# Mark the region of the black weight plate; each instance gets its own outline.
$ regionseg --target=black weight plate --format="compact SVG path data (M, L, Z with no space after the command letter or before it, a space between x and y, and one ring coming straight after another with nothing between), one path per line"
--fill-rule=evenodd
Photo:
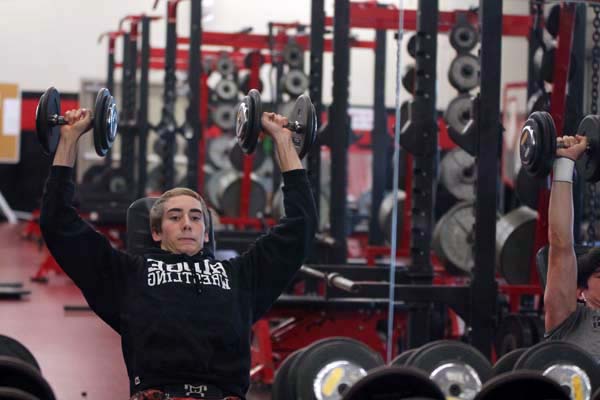
M444 394L435 383L430 380L425 373L417 369L413 368L397 366L383 366L374 369L361 379L354 384L343 396L341 400L380 400L384 399L397 400L405 399L438 400L446 400Z
M479 40L478 35L476 28L472 25L468 23L461 23L455 25L451 30L449 34L449 38L451 46L459 53L468 53L475 47Z
M482 389L475 398L475 400L505 400L509 399L546 400L570 400L570 398L562 387L552 380L532 371L513 371L513 372L494 377L484 385Z
M527 110L528 114L538 111L544 111L548 112L550 109L550 97L551 99L550 93L540 89L533 94L528 100L527 105Z
M229 158L229 155L236 143L235 139L229 134L224 134L214 138L208 139L207 144L207 159L209 163L218 169L231 169L231 162Z
M444 265L447 271L452 274L459 275L469 275L473 269L474 263L473 251L474 225L475 223L474 202L464 201L455 205L440 218L436 224L432 237L432 249Z
M0 387L0 400L40 400L40 399L32 395L21 390L8 387Z
M534 338L532 328L527 319L520 315L516 314L511 314L504 317L497 328L494 343L497 356L501 357L519 348L527 348L533 345Z
M476 156L479 131L478 126L478 121L470 118L474 115L478 115L477 109L478 105L478 101L472 98L468 100L471 104L469 109L468 103L462 101L458 104L458 108L454 110L462 114L457 116L458 120L458 128L462 127L462 131L458 131L450 125L448 128L448 132L451 139L462 149L472 156ZM452 113L447 114L448 118L452 119ZM465 96L469 96L466 93Z
M302 364L308 350L321 346L327 343L331 343L344 342L349 339L342 337L328 337L321 339L317 340L310 344L304 347L302 352L292 360L291 364L288 371L288 384L289 388L288 393L292 393L291 394L290 400L296 400L296 395L297 385L296 380L300 365Z
M251 146L251 141L250 137L252 134L254 122L254 103L250 96L245 96L238 106L236 117L236 123L235 128L236 134L236 138L243 151L248 154Z
M389 192L384 197L380 205L378 212L378 222L381 230L387 243L391 243L392 237L392 217L394 201L394 192ZM404 204L406 197L406 193L402 190L398 190L397 199L398 207L397 217L396 236L397 240L401 237L403 230Z
M243 151L237 143L229 152L229 160L231 165L238 171L243 172L244 168L244 155ZM267 157L262 145L258 145L255 149L253 156L252 170L254 171L258 170L262 166L265 161Z
M60 96L56 88L50 86L40 98L36 111L36 130L39 142L44 150L45 154L53 154L56 150L60 136L60 126L50 126L48 119L51 117L60 114Z
M416 34L413 34L409 39L407 45L407 49L408 53L413 59L416 58L416 38L417 40Z
M517 175L515 190L520 203L534 210L537 210L538 204L538 199L539 191L543 183L541 180L531 177L523 167L521 167Z
M588 115L583 119L578 128L577 135L586 136L588 141L588 150L576 161L578 173L581 174L586 181L592 183L596 182L600 180L600 117L596 115Z
M529 283L530 275L530 262L534 246L535 233L537 217L537 213L524 205L504 215L496 224L496 264L498 271L506 280L510 284L525 284Z
M108 95L107 91L101 89L96 96L96 100L94 103L94 133L93 131L94 139L94 147L96 150L96 154L102 154L108 147L108 136L104 134L105 125L104 121L106 109L108 105Z
M106 126L105 121L109 98L108 90L102 89L98 91L95 102L94 110L93 133L93 137L95 150L98 155L104 156L108 150L108 133L106 130Z
M229 174L223 175L217 185L219 186L218 193L218 201L216 205L220 207L225 215L235 217L240 216L240 200L242 192L242 183L243 179L241 173L234 171L229 171ZM250 188L249 208L248 215L251 217L258 217L265 212L267 201L267 192L266 183L258 178L256 174L252 173L250 177L251 181Z
M540 144L536 151L539 151L540 157L536 161L536 176L539 178L543 178L547 177L550 171L547 168L547 158L554 158L554 155L550 153L550 148L549 143L552 139L552 135L555 134L555 130L551 132L551 126L547 124L548 119L544 116L549 114L543 111L541 112L535 112L530 115L530 118L536 122L539 129L534 131L536 142Z
M546 376L556 380L562 387L569 387L573 392L572 384L576 385L577 390L583 390L583 393L573 393L573 398L590 398L592 393L600 386L600 370L597 363L593 357L583 349L572 343L550 340L541 342L527 350L517 361L514 367L515 370L521 369L538 371ZM576 377L580 379L573 379ZM581 395L584 397L577 397Z
M555 158L550 152L550 148L549 143L552 139L551 136L550 128L545 117L545 112L536 112L530 117L537 121L538 124L541 128L538 133L537 139L541 145L541 156L539 168L538 172L538 176L543 178L548 176L550 172L547 168L547 158Z
M554 38L558 36L560 20L560 8L561 8L559 4L555 4L555 5L551 7L545 22L545 27L549 34Z
M40 372L40 368L39 364L31 352L23 344L16 340L10 337L4 335L0 335L0 356L4 356L15 357L25 362L30 365L34 366Z
M118 121L115 121L113 113L116 112L114 99L110 94L109 89L102 89L98 92L104 93L102 95L105 99L100 110L96 107L95 119L100 118L100 140L102 148L102 153L96 153L100 155L107 152L111 148L115 138Z
M234 73L235 71L235 65L233 61L226 53L222 53L216 63L216 70L222 75L226 77Z
M308 126L307 131L310 137L309 143L310 143L308 151L317 141L318 130L318 126L317 113L313 103L311 101L312 123L312 127Z
M260 134L262 130L262 126L261 119L263 112L261 98L260 93L255 89L251 89L248 95L252 99L253 103L253 107L252 109L253 113L253 117L251 121L253 122L252 127L252 136L253 140L250 153L254 152Z
M306 350L298 361L296 376L296 400L315 400L319 398L330 400L340 399L345 389L350 387L370 370L384 364L379 354L361 342L348 338L338 338L340 339L321 343ZM321 396L317 398L317 390Z
M519 152L522 168L524 168L530 176L537 178L541 176L539 171L541 167L543 155L543 145L540 141L540 137L544 134L541 132L543 128L536 118L533 117L538 113L532 113L523 126L521 133L519 145Z
M448 70L448 78L451 85L461 93L467 92L472 89L478 86L479 84L480 67L478 58L470 54L460 54L452 61Z
M113 96L109 94L109 98L107 101L107 110L105 114L106 118L105 120L106 128L108 135L106 138L108 139L108 149L110 149L115 141L118 129L119 115L115 100Z
M55 400L54 394L49 384L34 367L16 358L0 356L0 387L9 387L22 390L35 396L42 400Z
M302 128L300 132L292 132L292 140L298 154L301 159L305 156L314 140L316 126L315 125L315 113L310 98L306 95L300 95L297 99L292 110L291 115L288 116L288 121L292 122L296 121Z
M304 59L304 52L302 48L298 44L294 42L287 43L282 52L283 60L293 69L297 69L302 67Z
M541 112L540 117L544 119L545 129L544 131L546 134L543 141L545 146L544 153L545 157L543 159L543 171L546 177L551 172L554 160L556 156L556 129L553 118L550 114L546 112Z
M415 349L410 349L406 350L392 360L391 365L400 366L402 366L406 364L406 362L410 357L418 348L413 348Z
M206 199L210 204L221 212L222 212L222 209L219 197L220 193L220 181L231 173L231 169L224 169L215 172L205 179L205 189Z
M281 78L281 85L285 93L288 93L289 95L294 97L302 94L308 89L309 83L309 79L303 71L299 70L291 70Z
M226 131L231 131L235 129L236 117L236 108L235 104L226 103L222 103L217 105L213 111L211 116L213 121L221 130Z
M414 93L415 88L416 72L416 66L413 64L406 66L402 78L402 84L406 91L407 90L410 94Z
M469 154L464 150L460 148L455 148L444 155L440 163L440 176L439 181L457 200L475 200L475 187L474 189L476 175L475 164L475 158Z
M497 376L512 371L516 362L521 355L528 349L526 348L517 348L500 357L496 362L493 367L493 372L494 376Z
M466 125L471 118L471 111L472 107L471 98L468 94L461 94L453 99L448 105L444 113L444 118L448 126L449 133L453 139L452 135L457 136L461 135Z
M288 400L293 399L294 394L290 390L289 381L295 379L295 377L290 377L289 372L294 359L298 357L305 349L301 348L288 355L276 371L271 390L271 400Z
M158 137L153 143L152 148L154 153L158 155L161 158L166 158L167 156L167 141L162 137ZM173 141L173 152L175 155L178 151L178 143L175 139L175 141Z
M429 378L435 382L446 396L452 396L462 398L471 398L481 389L481 385L492 377L492 367L490 363L481 353L471 346L457 341L441 340L426 344L410 356L405 365L418 368L429 374Z
M158 165L149 170L147 175L146 188L149 192L159 193L163 191L164 183L163 165ZM112 180L108 179L109 189L112 182L112 190L123 191L122 188L123 177L117 177ZM187 176L176 172L175 182L177 187L188 187L188 183ZM205 187L211 176L210 166L205 166Z
M127 179L127 175L124 171L120 170L112 170L106 175L108 186L108 192L115 194L124 194L131 188Z
M49 147L47 129L48 131L48 125L47 118L41 117L47 115L48 102L47 101L46 93L43 93L40 98L36 107L36 133L39 143L43 150L44 154L50 154Z
M217 96L219 100L226 101L234 101L238 99L238 86L234 80L226 79L221 79L215 86L214 91Z

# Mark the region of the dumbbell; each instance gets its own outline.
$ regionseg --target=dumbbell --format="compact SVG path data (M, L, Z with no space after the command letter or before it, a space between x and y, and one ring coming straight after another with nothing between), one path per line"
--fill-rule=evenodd
M56 88L50 86L40 98L36 110L36 128L38 139L45 153L49 155L55 153L57 148L60 135L60 126L67 124L64 116L60 115L60 94ZM98 91L93 112L93 128L94 144L96 152L101 157L105 156L109 149L111 148L116 136L119 118L114 98L108 89L103 88Z
M261 119L263 112L260 94L256 89L252 89L239 105L237 110L236 119L236 138L242 150L247 154L253 153L256 147L259 135L262 130ZM307 95L301 95L297 99L292 110L291 115L287 116L289 123L284 127L292 131L292 141L300 158L302 159L316 140L317 130L317 122L315 109L310 99Z
M520 140L520 157L522 165L526 172L533 177L542 178L549 174L556 156L556 148L564 148L563 143L557 143L556 134L556 127L552 117L548 112L539 111L531 114L522 128ZM587 136L587 149L576 162L579 174L588 182L596 182L600 180L600 115L588 115L580 123L577 130L577 135Z

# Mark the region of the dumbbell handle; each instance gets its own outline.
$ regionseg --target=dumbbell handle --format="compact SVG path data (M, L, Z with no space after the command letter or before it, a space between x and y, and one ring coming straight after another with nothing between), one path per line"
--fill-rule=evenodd
M303 127L298 121L294 121L292 122L288 122L285 126L284 124L284 128L288 129L294 132L298 132L298 133L302 132L303 128Z
M65 120L64 116L55 114L48 118L48 124L51 126L63 125L67 125L69 123ZM93 116L92 119L93 121Z
M563 149L568 147L562 142L558 143L557 144L557 149ZM586 151L589 151L590 149L590 147L589 143L586 147Z

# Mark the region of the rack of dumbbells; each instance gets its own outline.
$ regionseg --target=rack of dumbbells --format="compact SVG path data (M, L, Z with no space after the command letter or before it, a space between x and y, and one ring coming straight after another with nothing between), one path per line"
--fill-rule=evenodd
M442 157L439 168L439 178L441 186L450 193L457 202L437 221L434 231L432 247L438 258L448 272L459 275L470 275L473 267L473 229L475 221L474 209L475 205L475 147L477 131L464 129L471 120L472 99L469 92L479 86L479 59L471 53L479 42L479 34L476 26L469 22L468 13L456 12L456 22L448 34L449 42L457 54L450 64L448 71L448 81L460 93L449 102L444 114L449 136L458 146L446 152ZM456 225L459 221L465 228L464 230L456 229ZM454 241L451 246L448 242L449 238Z

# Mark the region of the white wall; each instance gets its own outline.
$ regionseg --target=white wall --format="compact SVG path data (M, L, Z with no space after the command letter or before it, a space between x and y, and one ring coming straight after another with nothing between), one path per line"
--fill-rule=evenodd
M152 10L153 0L137 0L133 1L113 0L94 1L90 0L1 0L0 7L3 23L0 46L3 51L3 62L1 68L0 81L18 83L23 90L43 90L52 84L62 91L79 91L83 79L105 79L106 73L107 41L97 44L99 34L108 30L116 30L123 15L144 13L163 16L166 12L166 0L161 0L156 10ZM268 21L291 21L310 22L310 0L269 0L259 1L223 0L205 0L205 4L210 4L213 20L205 24L205 29L229 32L250 26L258 33L266 33ZM350 101L354 104L368 105L372 103L373 89L373 70L374 56L371 50L354 49L351 53ZM502 60L503 82L526 80L526 40L518 38L504 38ZM440 35L438 61L438 107L443 108L457 93L449 84L446 75L448 66L455 53L448 44L447 35ZM388 34L388 61L386 85L386 102L389 107L395 104L395 52L396 46L392 32ZM178 23L178 33L183 36L189 36L189 1L179 4ZM332 71L332 57L329 53L325 58L324 69L324 100L327 104L331 99ZM153 47L165 47L165 21L153 23L151 41ZM475 0L440 0L440 9L445 10L470 7L479 3ZM527 2L520 0L505 0L505 13L519 14L527 12ZM356 30L356 34L362 39L373 39L374 33L369 30ZM152 82L162 82L162 71L151 74ZM333 14L333 0L326 0L326 9L328 16ZM417 0L404 0L404 7L414 9ZM411 61L402 45L402 59L404 64ZM117 58L121 58L120 45L117 49ZM401 98L407 98L407 94L403 92ZM407 32L405 39L411 36Z

